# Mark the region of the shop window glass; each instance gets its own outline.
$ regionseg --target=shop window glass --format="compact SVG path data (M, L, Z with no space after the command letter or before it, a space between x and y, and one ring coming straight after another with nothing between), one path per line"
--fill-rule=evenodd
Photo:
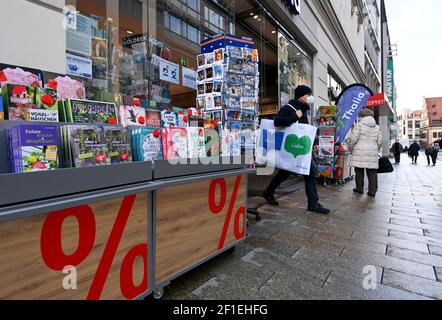
M295 88L299 85L303 85L312 86L312 60L306 56L283 34L279 32L278 37L278 49L279 71L280 106L287 104L290 100L294 98L294 94Z

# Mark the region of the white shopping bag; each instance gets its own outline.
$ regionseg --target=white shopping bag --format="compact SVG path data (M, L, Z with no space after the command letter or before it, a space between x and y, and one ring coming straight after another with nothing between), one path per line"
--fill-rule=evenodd
M317 128L313 126L304 124L294 124L289 128L279 129L274 126L274 121L264 119L261 123L257 147L257 157L256 162L261 165L285 170L303 175L309 175L310 173L312 158L312 151L317 132Z

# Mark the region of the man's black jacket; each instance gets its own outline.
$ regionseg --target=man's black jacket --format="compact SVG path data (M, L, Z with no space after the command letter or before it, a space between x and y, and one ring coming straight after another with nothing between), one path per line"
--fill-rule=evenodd
M284 106L279 112L274 121L275 127L289 127L293 124L298 122L302 124L309 124L307 114L310 109L309 106L301 102L295 100L289 101L289 105ZM296 114L296 111L290 106L293 106L297 110L301 110L303 115L300 119Z
M284 106L279 112L275 118L274 123L275 127L289 127L295 123L305 124L309 124L308 117L308 111L310 111L310 107L308 105L296 100L291 100L288 105ZM296 111L290 106L293 106L297 110L302 111L302 117L300 118L296 115ZM319 140L317 136L314 142L314 145L319 145Z

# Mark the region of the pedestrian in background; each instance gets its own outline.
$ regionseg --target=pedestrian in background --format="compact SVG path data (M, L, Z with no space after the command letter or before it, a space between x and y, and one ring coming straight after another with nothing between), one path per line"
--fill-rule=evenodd
M348 142L349 147L352 152L351 166L355 168L356 178L356 187L353 191L360 194L364 193L365 170L367 172L369 187L368 195L371 197L375 197L378 189L378 175L377 171L379 168L379 150L382 145L382 133L374 118L374 113L368 109L363 109L360 115L360 122L354 126Z
M409 151L409 157L413 158L412 159L412 164L417 164L417 161L419 156L419 152L421 148L416 139L413 144L410 146Z
M402 154L404 150L402 144L400 144L399 139L396 139L396 141L392 146L390 151L394 154L395 159L395 163L398 164L400 163L401 159L401 154Z
M438 151L436 147L432 146L433 147L428 148L425 152L427 158L428 164L429 167L431 165L431 161L429 160L432 160L433 166L436 166L437 159L438 155Z

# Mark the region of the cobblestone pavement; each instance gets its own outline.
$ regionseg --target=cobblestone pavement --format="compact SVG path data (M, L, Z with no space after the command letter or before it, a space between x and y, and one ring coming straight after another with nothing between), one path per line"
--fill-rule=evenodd
M263 220L257 224L252 217L248 240L238 246L232 254L225 254L215 259L174 281L166 292L166 299L309 299L442 299L442 163L435 167L427 167L426 158L422 153L418 165L412 165L405 156L393 174L380 175L380 189L376 199L370 199L365 195L353 195L354 181L338 186L319 187L321 202L333 210L329 217L305 212L305 191L301 190L280 199L281 206L277 208L265 205L260 208ZM371 266L370 275L375 275L376 290L364 290L365 266Z

